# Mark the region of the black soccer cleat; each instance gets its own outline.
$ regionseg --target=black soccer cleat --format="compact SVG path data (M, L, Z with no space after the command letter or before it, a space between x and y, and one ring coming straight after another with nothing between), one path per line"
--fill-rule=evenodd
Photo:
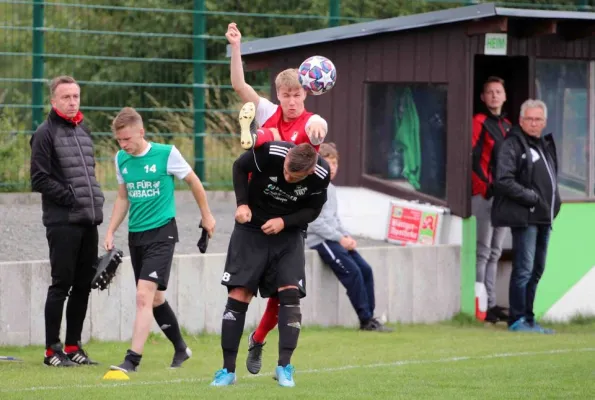
M67 353L68 358L72 361L80 365L99 365L99 363L89 358L87 354L83 349L80 343L81 342L79 342L77 351L69 353Z
M121 371L125 373L133 372L137 372L138 365L136 365L131 361L125 358L124 362L117 366L112 365L111 367L110 365L110 370L119 371Z
M50 356L44 356L44 364L48 366L57 367L75 367L79 365L69 359L69 358L64 352L61 344L58 343L51 346L50 348L54 353Z
M499 306L495 306L493 307L488 309L486 313L485 322L489 322L493 324L494 324L500 321L504 321L504 322L508 321L508 314L505 309Z
M254 146L256 138L256 125L255 121L256 111L256 105L252 102L246 102L242 107L239 113L240 135L241 147L246 150L250 149Z
M96 271L91 283L91 288L94 289L105 290L110 284L114 278L118 267L122 263L123 252L115 247L99 258L98 259L94 267Z
M180 368L185 361L189 359L192 355L192 353L191 349L187 347L185 350L181 351L176 351L173 357L173 359L170 368Z
M253 336L255 332L252 332L249 336L248 340L249 342L248 355L246 361L246 366L249 372L253 374L257 374L260 372L262 364L262 354L263 346L267 343L265 342L261 343L254 341Z
M372 318L366 322L362 324L360 324L360 329L366 331L387 332L393 332L393 329L387 327L375 318Z

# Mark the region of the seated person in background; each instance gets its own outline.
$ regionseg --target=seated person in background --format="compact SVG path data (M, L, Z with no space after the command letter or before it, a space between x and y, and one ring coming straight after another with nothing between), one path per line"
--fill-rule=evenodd
M327 199L318 218L308 225L306 245L317 251L324 262L330 267L347 291L347 295L359 318L361 330L390 332L393 330L386 327L374 317L375 301L373 271L369 265L356 250L356 242L342 226L338 214L336 188L331 182L327 190ZM322 143L318 153L329 163L331 174L331 181L335 177L338 167L339 155L334 143Z

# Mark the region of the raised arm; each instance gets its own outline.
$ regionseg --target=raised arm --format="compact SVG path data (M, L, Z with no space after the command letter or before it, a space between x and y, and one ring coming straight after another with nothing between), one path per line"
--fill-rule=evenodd
M253 102L257 108L260 96L256 92L251 86L245 82L241 54L241 34L236 24L232 22L228 25L228 29L225 35L230 44L231 52L231 66L230 64L231 83L234 90L239 96L244 103L249 102Z

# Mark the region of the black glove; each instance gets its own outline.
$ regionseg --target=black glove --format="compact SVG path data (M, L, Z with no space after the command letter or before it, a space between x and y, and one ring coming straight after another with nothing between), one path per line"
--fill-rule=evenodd
M208 245L209 241L209 237L208 233L204 228L202 225L202 220L200 224L199 223L199 228L203 228L202 229L201 237L197 243L197 247L199 248L200 252L204 254L206 252Z
M97 289L104 290L109 286L116 274L117 268L122 263L123 252L114 247L104 255L98 258L94 267L96 269L96 273L91 283L92 289Z

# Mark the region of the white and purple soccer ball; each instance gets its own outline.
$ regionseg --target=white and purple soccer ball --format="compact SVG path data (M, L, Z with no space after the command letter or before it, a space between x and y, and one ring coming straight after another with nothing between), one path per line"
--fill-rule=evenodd
M331 90L334 86L336 82L336 69L333 63L326 57L317 55L308 58L301 64L298 70L298 77L301 85L309 94L316 95L321 95Z

